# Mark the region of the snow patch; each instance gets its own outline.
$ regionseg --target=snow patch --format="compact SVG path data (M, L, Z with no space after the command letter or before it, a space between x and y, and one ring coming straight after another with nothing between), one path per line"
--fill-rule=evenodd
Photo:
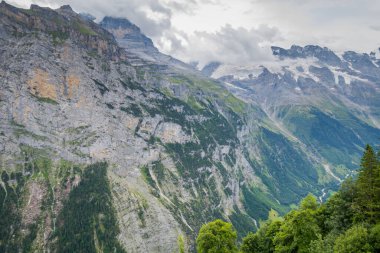
M339 76L343 77L345 84L349 84L348 85L352 83L352 81L357 80L357 81L368 82L368 80L363 79L359 77L351 75L346 72L345 73L342 69L336 68L331 68L329 69L333 72L335 79L336 80L340 77ZM336 81L337 84L338 82Z
M224 82L226 85L232 88L237 89L244 91L246 91L246 89L239 87L233 84L228 82Z
M214 71L211 77L217 79L224 76L233 75L235 79L240 80L249 78L249 75L252 75L252 78L259 76L262 72L262 67L260 66L236 66L229 64L222 64Z

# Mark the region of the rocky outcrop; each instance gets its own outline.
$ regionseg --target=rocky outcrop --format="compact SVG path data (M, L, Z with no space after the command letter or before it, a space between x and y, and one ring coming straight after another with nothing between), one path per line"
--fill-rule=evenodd
M99 25L108 31L113 34L119 45L127 51L131 58L135 58L129 62L135 65L139 65L143 64L142 61L146 63L146 61L151 62L160 65L168 65L172 66L189 71L193 71L195 69L193 67L168 55L161 53L154 45L151 39L146 36L142 32L139 27L132 23L126 18L118 18L106 16L102 20Z

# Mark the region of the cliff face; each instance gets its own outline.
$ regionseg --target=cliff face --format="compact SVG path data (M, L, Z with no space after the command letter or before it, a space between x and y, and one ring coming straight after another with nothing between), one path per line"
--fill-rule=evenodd
M118 219L120 231L118 239L129 252L169 252L178 250L178 238L187 238L184 245L190 246L194 235L201 224L217 216L229 216L235 204L242 206L239 197L239 183L236 176L230 178L228 174L243 170L225 163L228 156L240 157L230 146L237 145L237 125L230 125L226 117L236 114L225 106L225 117L214 104L204 99L198 100L194 98L193 107L182 101L163 93L158 89L161 83L170 83L163 73L157 72L157 77L150 76L155 72L154 66L147 66L150 72L129 65L127 53L120 49L111 35L94 23L82 19L68 7L52 10L35 6L28 10L17 9L2 2L0 10L1 14L1 147L4 199L10 205L8 215L21 215L18 229L7 236L17 235L17 241L6 240L1 243L9 250L20 241L23 248L38 251L44 249L59 250L62 235L57 235L59 228L69 221L62 218L61 212L68 204L73 190L80 186L85 165L105 160L108 164L108 175L115 213ZM17 185L17 200L20 204L17 208L7 201L7 193L13 185ZM46 201L51 194L54 198ZM24 180L17 180L16 175Z
M194 251L194 238L202 223L218 218L230 220L242 235L255 228L259 219L265 219L270 208L285 212L309 191L318 194L323 187L335 188L338 180L324 169L317 157L305 153L305 149L281 131L280 127L274 124L257 105L236 98L219 83L191 69L179 68L167 61L162 62L142 60L136 65L136 56L120 47L114 38L107 30L75 13L67 5L55 10L34 6L29 10L18 9L2 2L0 8L0 120L1 179L0 199L3 203L2 216L15 218L2 220L1 233L6 240L0 239L0 245L7 253L16 248L36 252L42 251L59 252L68 246L86 242L97 249L124 249L128 252L177 252L181 246ZM68 231L83 221L82 231L72 237L81 239L69 241ZM114 231L111 239L105 241L104 228ZM79 210L85 206L86 214Z

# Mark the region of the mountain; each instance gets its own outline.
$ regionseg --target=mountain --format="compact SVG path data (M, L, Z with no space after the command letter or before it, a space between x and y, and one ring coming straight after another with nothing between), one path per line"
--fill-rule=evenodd
M352 170L358 167L358 162L362 151L360 147L377 139L379 135L380 120L380 66L375 54L360 54L351 51L338 55L329 49L311 45L306 47L292 46L289 50L278 47L272 47L273 54L276 59L258 66L237 66L226 64L221 64L210 74L213 78L223 81L225 87L242 100L257 104L265 113L271 121L281 129L283 134L299 143L307 153L315 155L321 163L330 168L333 173L338 174L342 167Z
M201 71L204 75L209 76L211 76L214 71L221 65L221 63L216 61L212 61L214 62L211 62L204 66Z
M0 5L0 171L1 175L0 188L0 252L71 252L85 249L90 252L173 252L182 248L194 252L194 239L202 224L218 217L232 222L240 237L257 228L259 221L265 219L270 208L284 214L310 192L323 197L331 190L337 189L339 182L357 166L361 144L380 134L378 126L378 85L373 65L359 66L354 57L367 61L365 56L349 53L337 72L342 73L341 84L350 78L350 85L339 88L337 83L318 81L317 76L329 79L328 70L317 65L301 74L296 82L287 69L280 73L265 69L247 79L214 76L224 65L217 67L212 78L169 56L162 55L142 32L127 20L107 17L99 24L94 23L89 15L77 14L67 5L54 10L33 5L28 9L16 8L2 1ZM349 62L347 70L343 69L345 62Z
M102 20L99 25L114 35L115 38L121 47L123 47L129 54L131 59L132 55L137 58L134 62L131 61L132 64L142 64L141 60L152 62L159 64L171 65L183 69L188 69L192 71L193 67L182 62L170 56L164 54L160 52L154 45L151 39L146 36L141 32L140 28L135 25L128 20L124 18L106 17Z

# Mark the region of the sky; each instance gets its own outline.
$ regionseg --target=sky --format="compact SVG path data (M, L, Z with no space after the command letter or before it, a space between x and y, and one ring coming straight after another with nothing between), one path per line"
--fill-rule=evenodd
M8 3L28 9L31 4L56 8L68 3L76 12L84 12L91 13L99 21L105 16L125 17L141 28L142 32L152 39L154 43L162 52L169 54L186 62L196 61L203 65L210 61L219 61L232 64L245 64L262 62L271 58L270 46L274 45L287 48L294 44L303 46L310 44L324 46L340 53L349 50L366 53L376 50L379 58L380 36L380 0L106 0L7 0Z

